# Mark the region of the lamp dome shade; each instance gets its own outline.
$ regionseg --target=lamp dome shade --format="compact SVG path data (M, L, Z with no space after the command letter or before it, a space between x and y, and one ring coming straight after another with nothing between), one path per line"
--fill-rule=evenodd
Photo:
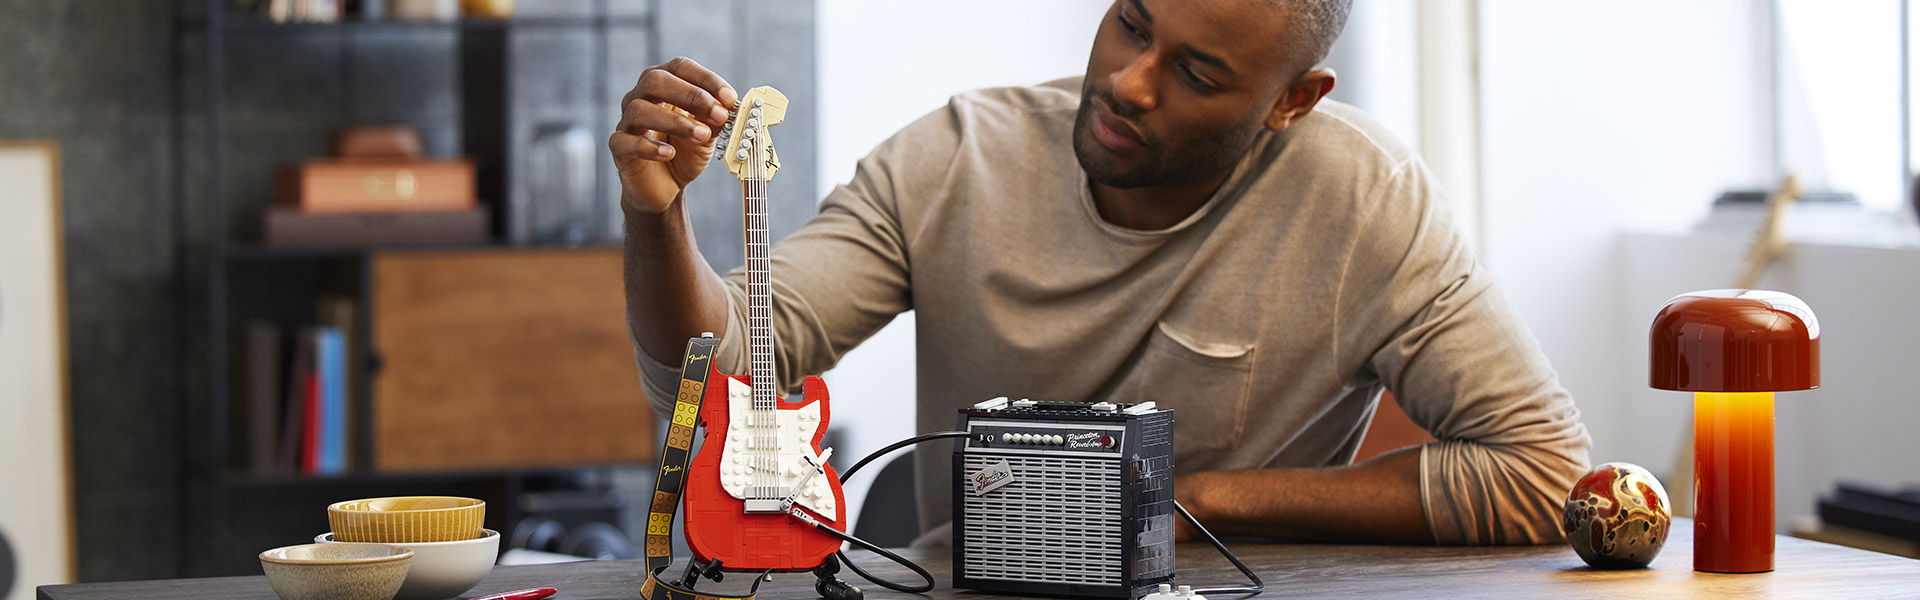
M1700 392L1765 392L1813 389L1820 386L1820 328L1814 312L1800 299L1788 293L1763 290L1724 289L1691 292L1671 298L1655 318L1651 330L1651 388Z

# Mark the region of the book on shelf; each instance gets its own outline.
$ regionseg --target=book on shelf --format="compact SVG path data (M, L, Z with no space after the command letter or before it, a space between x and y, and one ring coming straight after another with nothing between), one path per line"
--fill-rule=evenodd
M262 214L261 239L267 246L291 248L382 245L479 243L486 240L490 219L486 209L477 207L460 210L427 212L363 214L311 214L287 207L270 207Z
M262 319L253 319L244 323L239 363L241 386L234 388L245 394L244 402L235 408L244 417L238 421L245 427L244 435L233 436L245 444L239 461L248 473L259 476L273 475L284 405L280 365L284 354L283 341L280 329L275 323Z
M313 474L327 475L340 474L346 471L347 426L345 376L345 347L342 330L331 326L319 326L316 339L317 373L321 422L316 434L319 438L317 466Z
M300 398L304 423L300 437L300 473L306 475L321 473L321 460L324 417L320 374L316 365L309 365L304 374L304 383ZM316 330L311 338L315 343L311 357L318 359L318 334Z
M365 434L357 429L358 421L354 416L361 414L366 401L363 396L366 358L365 345L359 338L360 330L356 325L357 311L357 297L339 294L324 294L317 300L316 319L320 325L338 330L343 350L339 357L342 367L333 386L340 391L337 399L341 403L337 410L340 426L334 436L340 439L339 471L351 470L366 463L358 454L359 445L352 442Z
M284 408L279 450L276 456L276 473L283 475L293 475L303 471L305 446L303 442L306 432L308 391L311 381L313 336L310 330L300 329L295 332L291 346L287 354L286 391L282 398Z

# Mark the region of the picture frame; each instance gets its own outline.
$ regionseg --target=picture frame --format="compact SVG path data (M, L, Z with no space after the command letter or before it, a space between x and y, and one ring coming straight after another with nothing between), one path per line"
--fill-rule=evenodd
M10 573L0 598L32 598L36 586L72 582L77 572L73 497L63 221L61 205L60 152L55 141L0 140L0 399L0 490L0 534L11 548L12 564L0 565L0 572Z

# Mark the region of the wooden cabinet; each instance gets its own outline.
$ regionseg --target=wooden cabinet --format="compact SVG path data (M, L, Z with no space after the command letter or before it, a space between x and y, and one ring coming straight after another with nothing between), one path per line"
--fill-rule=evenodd
M382 366L373 378L372 467L381 472L542 467L649 461L658 447L653 435L655 420L641 391L624 317L620 250L606 249L495 250L378 253L371 258L371 344Z

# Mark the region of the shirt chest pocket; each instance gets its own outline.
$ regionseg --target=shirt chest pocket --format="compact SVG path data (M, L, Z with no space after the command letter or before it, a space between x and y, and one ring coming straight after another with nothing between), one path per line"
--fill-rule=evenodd
M1180 455L1199 458L1201 463L1210 463L1222 451L1237 447L1241 442L1246 424L1255 347L1249 344L1218 343L1196 338L1160 322L1154 327L1140 353L1138 362L1117 390L1123 402L1154 401L1158 406L1175 409L1175 449Z

